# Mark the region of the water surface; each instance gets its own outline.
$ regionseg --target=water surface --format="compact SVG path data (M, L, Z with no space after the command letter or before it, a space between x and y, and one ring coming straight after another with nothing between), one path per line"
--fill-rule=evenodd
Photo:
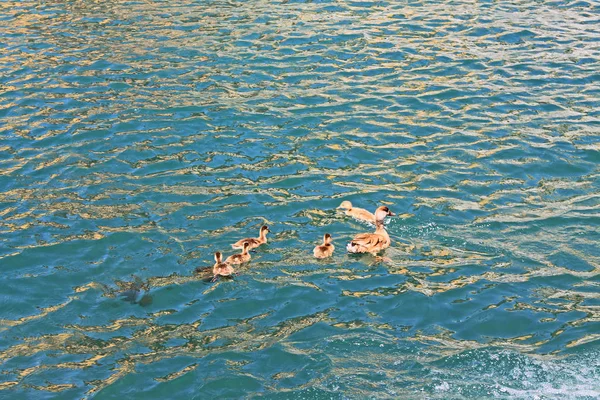
M332 399L355 398L597 398L600 393L600 180L600 45L599 10L597 2L509 1L390 2L386 1L164 1L40 2L0 2L0 272L0 397L14 399L49 398L239 398L243 397ZM387 224L393 243L384 261L344 254L345 242L355 234L373 229L335 212L342 199L371 210L384 203L399 215ZM204 282L193 269L211 265L214 250L232 254L230 243L257 233L262 223L271 226L271 237L234 281ZM337 251L330 261L314 261L311 250L326 231L333 235Z

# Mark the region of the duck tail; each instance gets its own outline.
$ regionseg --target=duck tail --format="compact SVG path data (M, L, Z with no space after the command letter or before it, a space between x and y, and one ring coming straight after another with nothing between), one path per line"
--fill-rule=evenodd
M346 247L347 251L351 253L355 253L358 252L359 247L356 243L352 242L349 242Z

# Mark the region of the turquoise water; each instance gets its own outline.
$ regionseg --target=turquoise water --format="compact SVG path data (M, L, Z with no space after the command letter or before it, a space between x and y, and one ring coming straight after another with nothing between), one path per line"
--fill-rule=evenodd
M213 1L154 2L150 1L0 2L0 269L3 279L0 295L0 397L13 399L64 398L224 398L263 397L268 399L419 398L564 398L593 399L600 395L600 83L600 14L598 2L495 1L491 2ZM370 210L384 204L399 215L387 224L393 242L384 260L347 255L343 250L349 237L373 229L334 210L343 199ZM265 222L272 228L270 239L233 281L205 282L193 269L212 265L214 250L231 255L230 243L254 235ZM332 260L316 261L311 252L326 231L333 235L336 251Z

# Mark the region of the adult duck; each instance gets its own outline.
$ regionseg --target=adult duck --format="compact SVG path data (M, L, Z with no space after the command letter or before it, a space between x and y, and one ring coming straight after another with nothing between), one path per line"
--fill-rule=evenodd
M355 236L351 242L347 244L347 251L351 253L367 253L376 254L390 246L391 242L390 238L384 226L384 221L387 216L392 216L396 215L385 206L380 206L375 213L375 221L376 229L374 233L364 233Z
M376 223L375 215L368 211L362 208L354 207L350 201L343 201L337 209L344 209L345 215L352 217L358 220L374 224Z

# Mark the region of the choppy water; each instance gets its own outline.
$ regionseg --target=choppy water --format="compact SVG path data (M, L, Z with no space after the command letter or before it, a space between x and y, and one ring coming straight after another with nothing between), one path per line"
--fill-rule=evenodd
M5 1L0 4L0 222L0 398L194 398L263 396L267 398L596 398L600 392L600 182L600 15L598 2L522 1L485 2L345 1L198 1L194 2L114 1ZM388 224L393 243L383 264L370 256L350 258L342 249L351 235L372 229L334 211L343 199L372 210L383 203L400 215ZM211 265L214 250L233 254L228 244L256 233L263 222L271 225L270 241L234 281L204 282L193 269ZM325 232L332 233L337 250L332 261L316 262L310 253Z

